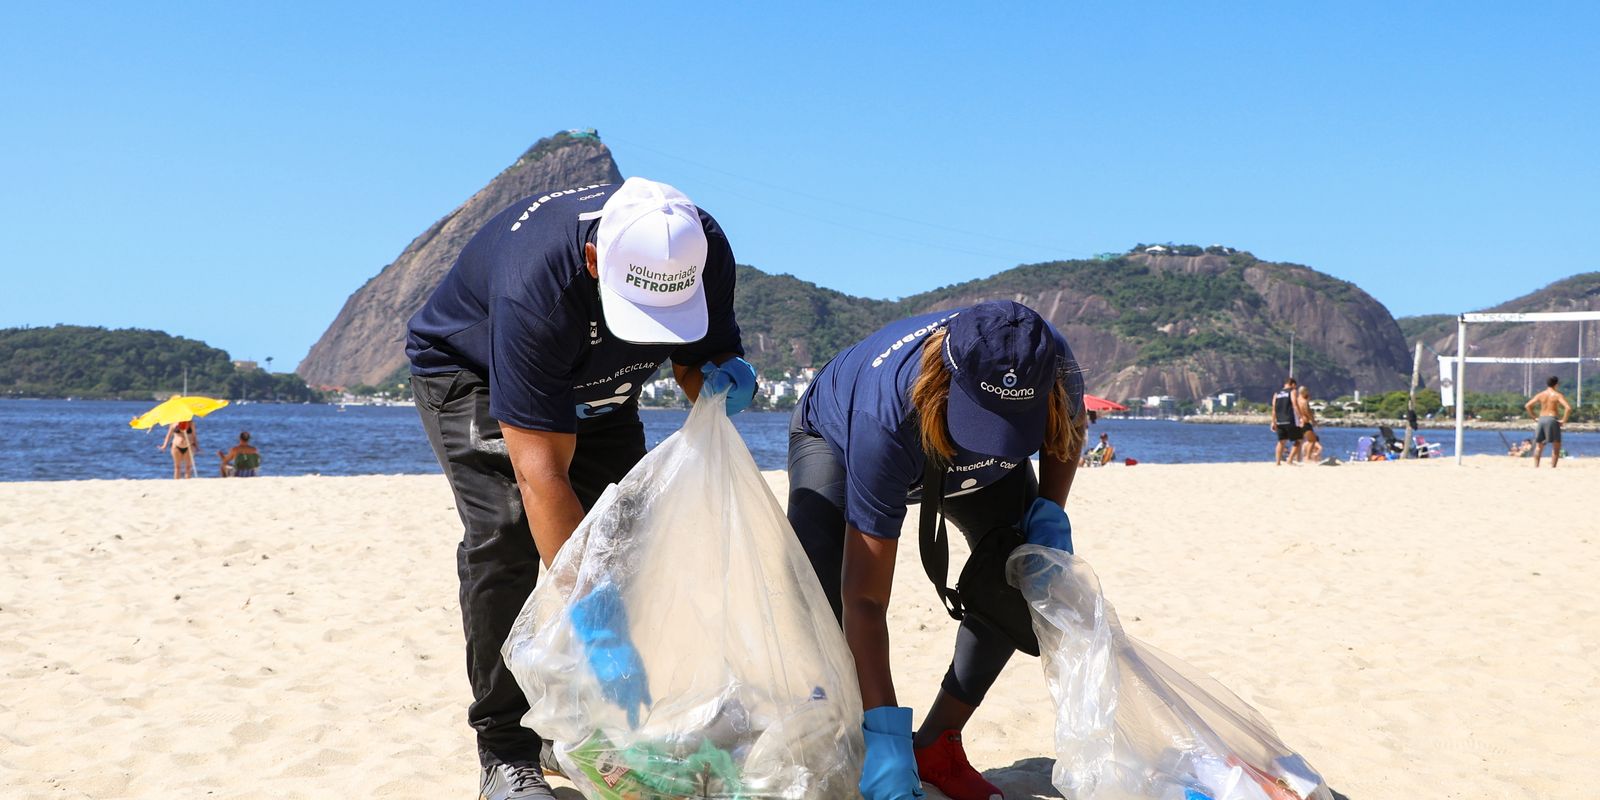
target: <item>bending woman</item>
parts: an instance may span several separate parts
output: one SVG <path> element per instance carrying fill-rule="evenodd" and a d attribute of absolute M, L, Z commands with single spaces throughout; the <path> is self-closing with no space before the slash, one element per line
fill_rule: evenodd
<path fill-rule="evenodd" d="M 927 491 L 942 491 L 944 512 L 971 544 L 994 527 L 1025 523 L 1029 541 L 1070 550 L 1070 526 L 1063 510 L 1083 440 L 1082 384 L 1073 355 L 1060 335 L 1033 310 L 1012 302 L 997 302 L 906 319 L 892 324 L 838 355 L 822 369 L 798 404 L 791 423 L 788 469 L 791 483 L 788 515 L 852 647 L 862 693 L 867 756 L 860 787 L 865 800 L 902 800 L 921 796 L 919 775 L 954 800 L 989 800 L 1002 795 L 967 762 L 959 734 L 1016 648 L 1001 632 L 968 614 L 958 630 L 954 657 L 920 730 L 912 737 L 910 708 L 900 708 L 891 674 L 887 613 L 899 535 L 909 505 Z M 945 464 L 943 487 L 921 487 L 927 457 Z M 1041 450 L 1041 476 L 1036 478 L 1028 457 Z"/>

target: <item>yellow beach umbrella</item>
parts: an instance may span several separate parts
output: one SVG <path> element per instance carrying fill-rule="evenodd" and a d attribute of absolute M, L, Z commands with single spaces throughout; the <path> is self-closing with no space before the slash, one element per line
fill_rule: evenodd
<path fill-rule="evenodd" d="M 228 405 L 230 401 L 198 396 L 174 396 L 145 413 L 131 420 L 129 424 L 136 429 L 148 429 L 158 425 L 168 425 L 198 417 L 202 417 Z"/>

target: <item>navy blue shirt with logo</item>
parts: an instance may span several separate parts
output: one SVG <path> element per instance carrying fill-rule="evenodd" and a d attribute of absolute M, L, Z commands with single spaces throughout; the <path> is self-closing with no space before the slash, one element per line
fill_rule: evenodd
<path fill-rule="evenodd" d="M 962 310 L 956 309 L 911 317 L 889 325 L 836 356 L 818 374 L 802 399 L 805 430 L 826 440 L 846 470 L 845 521 L 867 534 L 885 538 L 898 538 L 909 502 L 919 499 L 925 462 L 919 427 L 911 402 L 911 388 L 921 370 L 922 341 Z M 945 478 L 945 496 L 955 496 L 976 491 L 1001 479 L 1022 463 L 958 449 Z M 1063 362 L 1066 388 L 1075 407 L 1081 407 L 1083 391 L 1081 373 L 1064 339 L 1052 327 Z"/>
<path fill-rule="evenodd" d="M 692 368 L 721 353 L 744 354 L 733 307 L 735 268 L 730 245 L 716 221 L 702 209 L 700 216 L 709 246 L 702 274 L 709 313 L 707 336 L 690 344 L 639 344 L 622 341 L 610 333 L 602 316 L 597 281 L 588 274 L 583 250 L 599 222 L 598 212 L 617 185 L 597 184 L 526 198 L 494 217 L 467 243 L 457 261 L 423 307 L 409 321 L 406 348 L 413 374 L 425 375 L 468 370 L 486 378 L 490 392 L 490 414 L 497 420 L 523 429 L 575 433 L 581 423 L 635 406 L 643 385 L 666 359 Z"/>

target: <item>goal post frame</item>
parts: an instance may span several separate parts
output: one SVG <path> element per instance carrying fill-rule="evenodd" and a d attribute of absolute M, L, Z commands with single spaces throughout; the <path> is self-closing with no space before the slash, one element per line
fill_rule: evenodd
<path fill-rule="evenodd" d="M 1456 339 L 1457 353 L 1454 360 L 1453 393 L 1456 409 L 1455 442 L 1455 463 L 1460 466 L 1463 462 L 1465 411 L 1465 367 L 1468 362 L 1493 363 L 1503 359 L 1468 358 L 1466 340 L 1468 323 L 1519 322 L 1573 322 L 1600 321 L 1600 311 L 1496 313 L 1492 312 L 1465 313 L 1458 315 L 1458 330 Z M 1584 358 L 1582 352 L 1583 337 L 1580 328 L 1577 359 L 1568 357 L 1544 359 L 1530 358 L 1516 359 L 1514 363 L 1578 363 L 1580 378 Z"/>

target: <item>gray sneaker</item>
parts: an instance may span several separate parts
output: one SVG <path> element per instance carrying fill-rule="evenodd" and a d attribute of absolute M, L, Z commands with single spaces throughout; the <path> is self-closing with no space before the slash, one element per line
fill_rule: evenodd
<path fill-rule="evenodd" d="M 483 768 L 480 781 L 480 800 L 556 800 L 553 792 L 537 764 L 515 765 L 501 764 Z"/>

